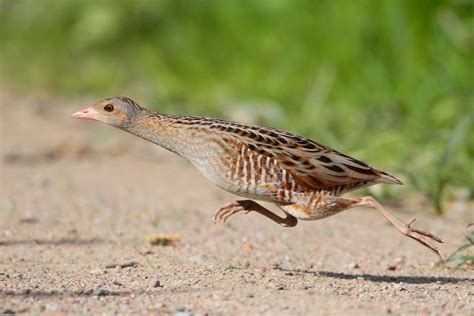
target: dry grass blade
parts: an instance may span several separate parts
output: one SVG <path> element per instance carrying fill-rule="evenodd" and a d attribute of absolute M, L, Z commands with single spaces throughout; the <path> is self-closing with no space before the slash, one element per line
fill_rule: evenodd
<path fill-rule="evenodd" d="M 176 234 L 154 234 L 156 235 L 151 235 L 148 240 L 150 244 L 150 245 L 157 246 L 165 246 L 174 245 L 180 242 L 182 240 L 181 239 L 180 235 Z"/>

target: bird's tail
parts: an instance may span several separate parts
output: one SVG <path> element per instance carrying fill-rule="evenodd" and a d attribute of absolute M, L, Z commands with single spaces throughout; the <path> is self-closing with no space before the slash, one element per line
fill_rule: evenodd
<path fill-rule="evenodd" d="M 401 181 L 395 177 L 383 171 L 379 170 L 376 171 L 379 173 L 380 177 L 377 182 L 383 183 L 394 184 L 403 185 L 402 181 Z"/>

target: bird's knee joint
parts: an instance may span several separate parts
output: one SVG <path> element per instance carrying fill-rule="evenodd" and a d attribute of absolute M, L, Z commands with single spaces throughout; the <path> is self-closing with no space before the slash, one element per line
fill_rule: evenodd
<path fill-rule="evenodd" d="M 297 218 L 293 217 L 287 217 L 285 220 L 285 222 L 281 223 L 281 226 L 287 228 L 295 227 L 296 226 L 298 221 Z"/>
<path fill-rule="evenodd" d="M 362 205 L 370 207 L 375 207 L 378 203 L 375 198 L 374 198 L 371 196 L 368 196 L 361 198 L 360 202 L 356 204 L 361 205 Z"/>
<path fill-rule="evenodd" d="M 366 196 L 362 198 L 361 202 L 368 203 L 374 203 L 375 201 L 375 199 L 371 196 Z"/>

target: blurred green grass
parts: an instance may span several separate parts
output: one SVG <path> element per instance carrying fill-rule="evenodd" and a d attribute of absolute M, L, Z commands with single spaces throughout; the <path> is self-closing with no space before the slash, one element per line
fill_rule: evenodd
<path fill-rule="evenodd" d="M 2 83 L 32 94 L 44 91 L 73 97 L 127 95 L 160 111 L 185 114 L 227 116 L 239 105 L 264 106 L 258 122 L 304 134 L 409 180 L 408 189 L 415 189 L 427 195 L 441 212 L 443 201 L 459 188 L 468 188 L 471 199 L 474 194 L 473 174 L 474 146 L 474 89 L 473 60 L 474 42 L 473 1 L 465 0 L 440 1 L 422 0 L 294 1 L 290 0 L 234 1 L 135 0 L 98 1 L 84 0 L 0 0 L 0 50 Z M 266 112 L 270 110 L 280 114 L 276 116 Z"/>

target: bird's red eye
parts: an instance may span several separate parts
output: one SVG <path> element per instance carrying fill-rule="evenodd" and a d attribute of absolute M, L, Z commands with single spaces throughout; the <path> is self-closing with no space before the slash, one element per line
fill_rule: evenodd
<path fill-rule="evenodd" d="M 107 112 L 112 112 L 114 110 L 114 106 L 111 104 L 107 104 L 106 106 L 105 104 L 104 110 Z"/>

